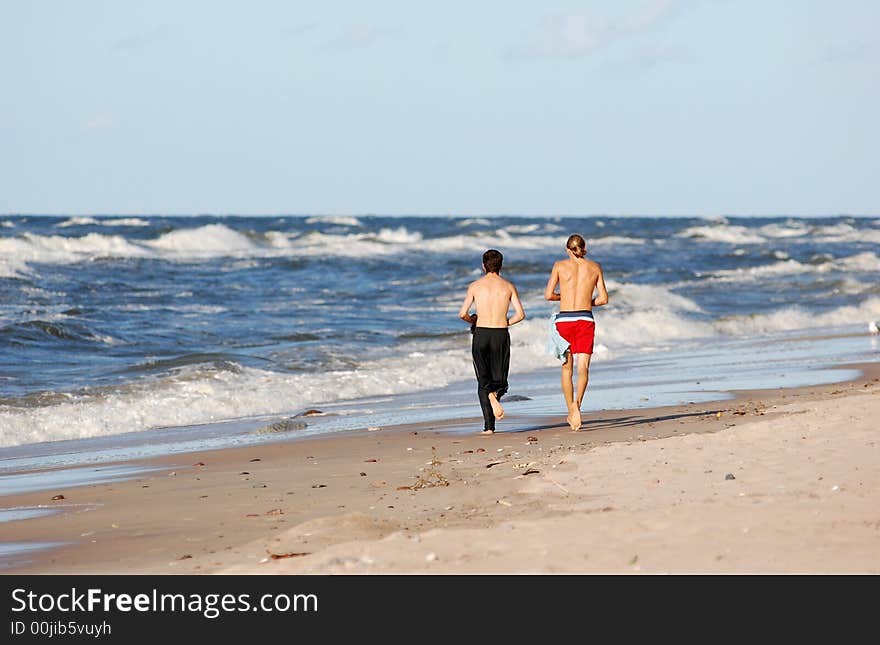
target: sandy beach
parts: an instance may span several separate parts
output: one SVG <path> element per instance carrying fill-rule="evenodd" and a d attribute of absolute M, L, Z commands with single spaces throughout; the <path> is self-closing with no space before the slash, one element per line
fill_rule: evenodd
<path fill-rule="evenodd" d="M 489 437 L 444 431 L 442 423 L 365 431 L 341 437 L 319 438 L 150 459 L 131 464 L 156 468 L 128 480 L 2 496 L 2 508 L 57 508 L 58 514 L 3 523 L 4 543 L 65 543 L 8 560 L 4 573 L 224 573 L 247 574 L 334 573 L 880 573 L 880 449 L 874 420 L 880 412 L 880 368 L 862 364 L 863 376 L 848 383 L 739 393 L 734 400 L 660 408 L 587 414 L 583 431 L 572 434 L 561 418 L 512 418 L 514 430 Z"/>

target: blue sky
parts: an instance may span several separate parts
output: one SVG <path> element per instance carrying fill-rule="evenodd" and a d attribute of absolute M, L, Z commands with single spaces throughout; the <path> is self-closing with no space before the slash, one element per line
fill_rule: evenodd
<path fill-rule="evenodd" d="M 872 0 L 806 1 L 699 0 L 362 2 L 28 1 L 0 0 L 0 213 L 237 214 L 576 214 L 663 215 L 880 213 L 880 125 L 880 3 Z"/>

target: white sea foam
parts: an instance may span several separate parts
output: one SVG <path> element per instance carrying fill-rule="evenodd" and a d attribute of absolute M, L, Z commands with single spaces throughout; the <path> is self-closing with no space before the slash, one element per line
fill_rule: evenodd
<path fill-rule="evenodd" d="M 412 379 L 412 373 L 423 372 L 429 359 L 422 355 L 408 356 L 403 350 L 400 357 L 378 360 L 353 370 L 306 374 L 286 374 L 244 367 L 231 371 L 213 371 L 191 366 L 178 370 L 173 377 L 147 378 L 140 382 L 98 392 L 71 396 L 67 401 L 50 406 L 26 408 L 0 408 L 0 446 L 100 436 L 171 426 L 196 424 L 250 416 L 291 413 L 304 407 L 325 404 L 340 400 L 407 392 L 420 387 Z M 422 387 L 441 387 L 453 380 L 461 380 L 472 375 L 472 365 L 462 358 L 467 356 L 466 340 L 463 335 L 459 349 L 430 352 L 431 383 L 425 381 Z"/>
<path fill-rule="evenodd" d="M 792 259 L 771 264 L 753 267 L 722 270 L 718 270 L 711 274 L 712 278 L 717 281 L 734 281 L 744 279 L 756 279 L 775 276 L 793 275 L 811 272 L 824 272 L 830 270 L 830 264 L 815 265 L 804 264 Z"/>
<path fill-rule="evenodd" d="M 24 278 L 30 271 L 26 264 L 14 258 L 8 258 L 0 257 L 0 278 Z"/>
<path fill-rule="evenodd" d="M 93 233 L 80 237 L 69 237 L 57 235 L 47 236 L 26 233 L 22 235 L 9 238 L 0 238 L 0 258 L 14 258 L 17 262 L 58 264 L 75 262 L 96 257 L 135 257 L 149 255 L 148 251 L 119 235 L 105 235 Z"/>
<path fill-rule="evenodd" d="M 139 218 L 106 218 L 100 220 L 100 224 L 104 226 L 118 226 L 141 227 L 151 226 L 149 221 Z"/>
<path fill-rule="evenodd" d="M 178 306 L 172 305 L 165 305 L 161 308 L 172 311 L 176 311 L 187 315 L 193 315 L 216 314 L 227 312 L 228 308 L 217 305 L 201 305 L 195 304 L 193 305 L 182 305 Z"/>
<path fill-rule="evenodd" d="M 416 246 L 421 253 L 473 252 L 481 253 L 487 248 L 497 248 L 501 250 L 518 249 L 562 248 L 566 239 L 551 236 L 513 235 L 504 230 L 426 239 L 419 232 L 411 232 L 403 226 L 395 229 L 383 228 L 379 232 L 333 235 L 321 232 L 313 232 L 293 238 L 281 236 L 272 239 L 271 244 L 280 253 L 296 256 L 310 256 L 327 254 L 329 248 L 338 248 L 350 257 L 363 257 L 392 255 L 410 252 Z"/>
<path fill-rule="evenodd" d="M 742 226 L 721 224 L 712 226 L 700 226 L 690 227 L 678 233 L 677 236 L 682 237 L 706 240 L 712 242 L 722 242 L 732 244 L 758 244 L 764 242 L 766 238 L 752 230 Z"/>
<path fill-rule="evenodd" d="M 423 237 L 421 233 L 408 231 L 405 227 L 401 227 L 394 229 L 382 228 L 375 238 L 381 242 L 387 244 L 392 244 L 409 245 L 421 243 Z"/>
<path fill-rule="evenodd" d="M 835 225 L 822 227 L 818 228 L 812 236 L 816 241 L 828 243 L 860 242 L 864 243 L 875 243 L 880 244 L 880 229 L 876 229 L 862 228 L 858 229 L 846 223 L 840 223 Z"/>
<path fill-rule="evenodd" d="M 404 226 L 396 229 L 384 228 L 377 232 L 336 235 L 315 231 L 296 237 L 273 237 L 272 244 L 281 254 L 305 257 L 327 254 L 332 248 L 350 257 L 365 257 L 395 254 L 411 248 L 422 241 L 421 233 L 408 231 Z"/>
<path fill-rule="evenodd" d="M 359 227 L 363 225 L 358 218 L 350 216 L 312 216 L 305 220 L 305 224 L 333 224 L 341 226 Z"/>
<path fill-rule="evenodd" d="M 487 226 L 491 226 L 491 221 L 487 219 L 483 218 L 470 218 L 459 221 L 456 225 L 460 227 L 465 227 L 473 225 Z"/>
<path fill-rule="evenodd" d="M 808 241 L 831 243 L 861 242 L 880 243 L 880 229 L 864 227 L 858 228 L 844 222 L 826 226 L 814 226 L 804 222 L 791 220 L 782 224 L 776 223 L 764 225 L 757 229 L 720 222 L 709 226 L 698 226 L 690 227 L 678 233 L 679 237 L 693 238 L 713 242 L 721 242 L 733 244 L 757 244 L 769 241 L 782 239 L 795 242 Z"/>
<path fill-rule="evenodd" d="M 142 241 L 130 241 L 123 236 L 92 233 L 82 236 L 40 235 L 27 232 L 20 236 L 0 238 L 0 266 L 5 266 L 5 271 L 20 275 L 30 272 L 28 265 L 33 263 L 54 264 L 69 264 L 102 257 L 124 258 L 141 257 L 163 257 L 169 259 L 203 259 L 238 254 L 251 255 L 257 248 L 247 237 L 222 225 L 209 225 L 195 229 L 185 229 L 168 233 L 153 240 Z"/>
<path fill-rule="evenodd" d="M 192 229 L 184 229 L 172 231 L 162 235 L 158 238 L 144 242 L 144 244 L 167 255 L 188 258 L 207 258 L 228 255 L 238 255 L 244 253 L 250 253 L 258 248 L 256 244 L 245 235 L 222 224 L 211 224 Z"/>
<path fill-rule="evenodd" d="M 11 228 L 15 227 L 15 223 L 10 220 L 0 220 L 0 228 Z"/>
<path fill-rule="evenodd" d="M 617 245 L 642 245 L 647 244 L 648 240 L 637 238 L 621 236 L 607 236 L 599 238 L 591 238 L 587 240 L 588 248 L 594 245 L 599 247 Z"/>
<path fill-rule="evenodd" d="M 771 264 L 752 267 L 723 270 L 716 271 L 710 274 L 710 279 L 718 281 L 759 280 L 763 278 L 795 275 L 808 273 L 819 274 L 825 274 L 835 271 L 863 273 L 880 272 L 880 258 L 872 252 L 864 252 L 844 258 L 808 264 L 789 259 Z"/>
<path fill-rule="evenodd" d="M 504 228 L 507 233 L 518 234 L 526 234 L 535 232 L 541 228 L 541 224 L 529 224 L 527 225 L 510 225 Z"/>
<path fill-rule="evenodd" d="M 76 216 L 68 219 L 54 226 L 62 228 L 76 226 L 95 225 L 113 227 L 120 226 L 141 227 L 150 226 L 150 222 L 140 218 L 104 218 L 98 219 L 86 216 Z"/>
<path fill-rule="evenodd" d="M 784 224 L 770 224 L 763 226 L 759 229 L 761 235 L 772 238 L 791 238 L 809 235 L 813 228 L 802 222 L 794 221 L 789 221 Z"/>
<path fill-rule="evenodd" d="M 15 258 L 18 262 L 57 264 L 78 262 L 96 257 L 152 257 L 175 261 L 201 261 L 223 257 L 252 258 L 285 256 L 294 257 L 307 257 L 327 254 L 328 249 L 338 249 L 350 257 L 383 256 L 408 253 L 415 249 L 422 253 L 479 252 L 489 248 L 515 250 L 564 249 L 565 235 L 516 234 L 504 229 L 425 239 L 421 233 L 404 227 L 384 228 L 378 231 L 363 231 L 334 233 L 315 231 L 309 233 L 272 231 L 249 235 L 222 224 L 209 224 L 194 228 L 178 229 L 147 240 L 135 239 L 129 240 L 123 236 L 93 233 L 83 236 L 46 236 L 27 233 L 21 236 L 0 239 L 0 258 Z M 621 236 L 608 236 L 589 240 L 588 245 L 600 248 L 612 246 L 645 244 L 647 240 Z M 27 268 L 19 265 L 16 270 L 19 274 Z"/>
<path fill-rule="evenodd" d="M 55 225 L 56 227 L 65 228 L 63 227 L 77 226 L 92 225 L 99 224 L 97 220 L 91 217 L 81 216 L 75 216 Z"/>
<path fill-rule="evenodd" d="M 870 297 L 858 305 L 846 306 L 821 313 L 806 310 L 800 307 L 787 307 L 769 314 L 733 316 L 715 322 L 714 327 L 722 333 L 737 336 L 751 336 L 798 329 L 825 328 L 862 323 L 876 319 L 880 314 L 880 297 Z"/>
<path fill-rule="evenodd" d="M 863 252 L 840 260 L 835 263 L 842 268 L 850 271 L 873 272 L 880 271 L 880 258 L 875 253 L 869 252 Z"/>

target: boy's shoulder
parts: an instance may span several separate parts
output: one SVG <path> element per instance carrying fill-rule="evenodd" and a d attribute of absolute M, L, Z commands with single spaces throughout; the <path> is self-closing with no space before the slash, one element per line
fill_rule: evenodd
<path fill-rule="evenodd" d="M 476 279 L 469 284 L 468 289 L 469 290 L 477 289 L 481 287 L 485 284 L 486 276 L 481 277 Z"/>
<path fill-rule="evenodd" d="M 504 286 L 512 290 L 515 289 L 515 285 L 512 281 L 505 278 L 500 278 L 503 282 Z"/>

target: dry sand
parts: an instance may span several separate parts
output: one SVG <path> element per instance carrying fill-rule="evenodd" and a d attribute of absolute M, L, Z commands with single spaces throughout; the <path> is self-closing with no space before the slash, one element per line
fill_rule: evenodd
<path fill-rule="evenodd" d="M 165 469 L 134 480 L 0 497 L 3 508 L 57 504 L 65 509 L 58 515 L 1 524 L 3 541 L 66 541 L 68 546 L 27 556 L 31 563 L 4 571 L 20 573 L 523 573 L 880 573 L 880 369 L 871 363 L 862 378 L 844 384 L 741 393 L 732 401 L 586 415 L 583 431 L 571 434 L 562 419 L 510 419 L 504 423 L 518 430 L 487 437 L 439 432 L 439 425 L 392 428 L 329 439 L 310 439 L 146 460 Z"/>

